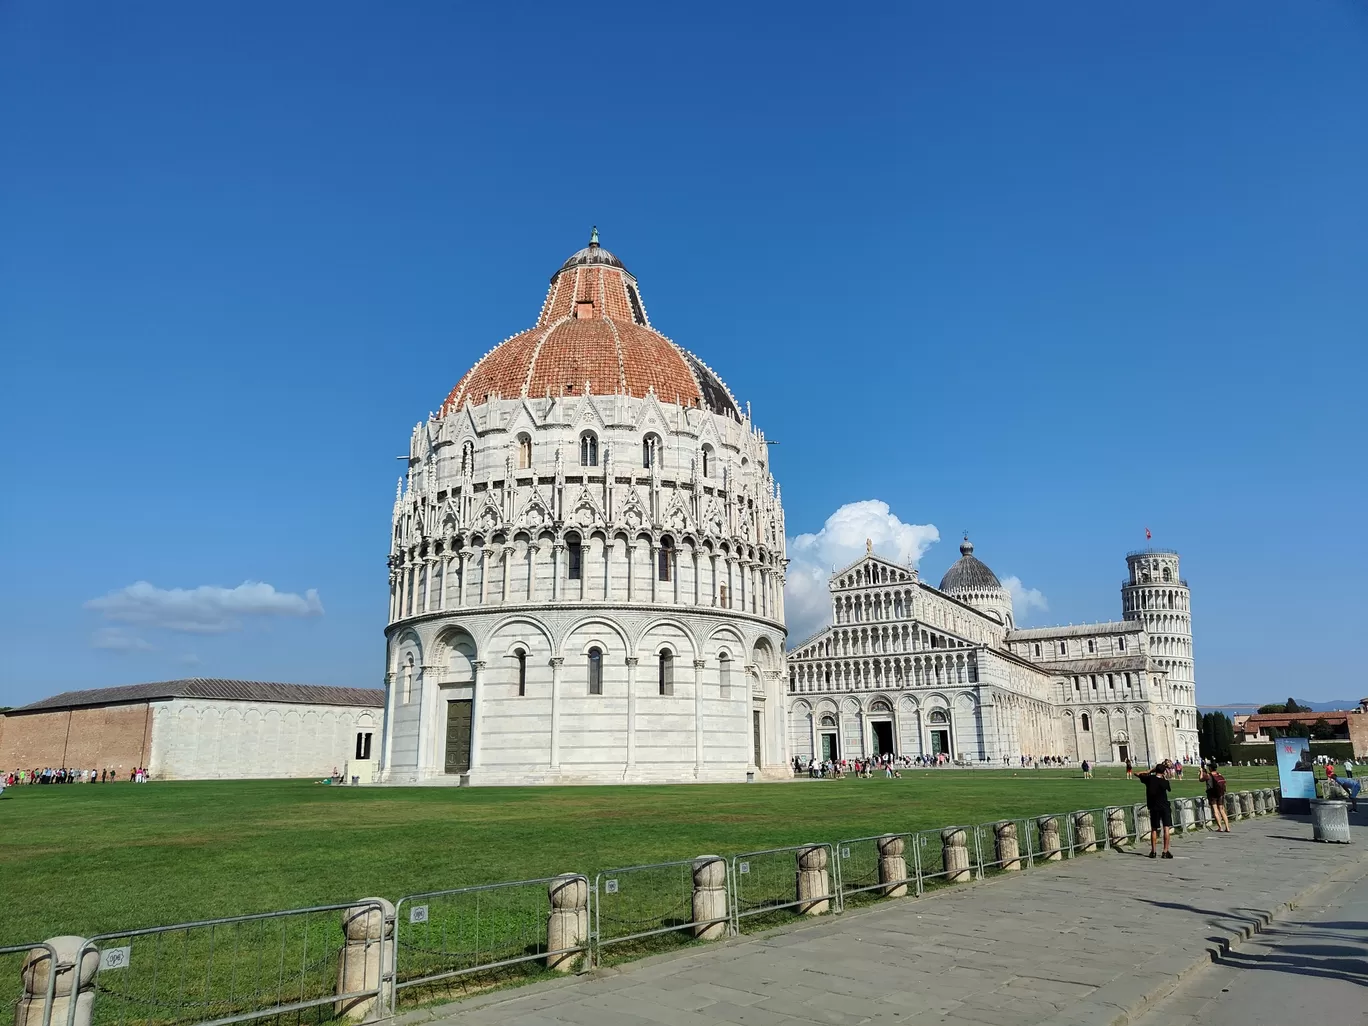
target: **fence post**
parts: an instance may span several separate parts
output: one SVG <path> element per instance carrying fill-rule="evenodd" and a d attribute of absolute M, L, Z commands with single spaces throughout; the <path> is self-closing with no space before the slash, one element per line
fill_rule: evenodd
<path fill-rule="evenodd" d="M 1077 848 L 1085 852 L 1092 852 L 1097 849 L 1095 824 L 1092 812 L 1085 810 L 1073 812 L 1073 820 L 1075 832 L 1075 843 Z"/>
<path fill-rule="evenodd" d="M 905 854 L 905 840 L 901 835 L 887 834 L 877 840 L 879 882 L 885 886 L 881 890 L 881 894 L 886 897 L 902 897 L 908 893 L 907 880 L 908 875 Z"/>
<path fill-rule="evenodd" d="M 574 874 L 565 874 L 555 878 L 547 888 L 551 907 L 547 928 L 547 954 L 546 964 L 548 969 L 565 973 L 575 970 L 581 952 L 572 949 L 581 948 L 587 941 L 589 934 L 588 883 L 584 877 Z"/>
<path fill-rule="evenodd" d="M 1107 843 L 1115 850 L 1120 850 L 1128 843 L 1129 837 L 1127 832 L 1124 807 L 1108 807 L 1105 812 Z"/>
<path fill-rule="evenodd" d="M 389 1007 L 395 966 L 395 908 L 387 899 L 375 897 L 366 899 L 342 912 L 342 924 L 345 941 L 339 960 L 336 993 L 340 995 L 376 987 L 380 995 L 379 1001 L 372 997 L 353 998 L 335 1003 L 335 1012 L 349 1020 L 358 1021 L 379 1017 L 380 1013 Z"/>
<path fill-rule="evenodd" d="M 967 835 L 965 830 L 959 827 L 950 827 L 942 831 L 941 835 L 943 850 L 943 864 L 948 882 L 953 883 L 965 882 L 971 878 L 971 863 L 967 846 Z"/>
<path fill-rule="evenodd" d="M 1277 792 L 1271 788 L 1264 789 L 1266 814 L 1276 814 L 1279 810 L 1277 800 Z"/>
<path fill-rule="evenodd" d="M 796 886 L 799 913 L 806 915 L 820 915 L 829 911 L 831 890 L 828 872 L 828 852 L 825 846 L 818 844 L 800 848 L 796 854 L 797 867 Z"/>
<path fill-rule="evenodd" d="M 715 855 L 704 855 L 694 858 L 692 873 L 693 887 L 692 901 L 693 935 L 701 940 L 714 940 L 724 936 L 727 929 L 728 911 L 726 861 Z"/>
<path fill-rule="evenodd" d="M 1266 805 L 1265 792 L 1261 789 L 1253 791 L 1253 802 L 1255 815 L 1260 816 L 1265 815 L 1267 811 Z"/>
<path fill-rule="evenodd" d="M 1227 792 L 1224 798 L 1225 807 L 1228 819 L 1233 820 L 1237 820 L 1241 818 L 1241 805 L 1235 792 Z"/>
<path fill-rule="evenodd" d="M 27 954 L 21 969 L 23 994 L 16 1006 L 15 1026 L 43 1026 L 45 1009 L 51 994 L 51 1009 L 48 1021 L 53 1026 L 65 1026 L 71 1011 L 71 1003 L 74 996 L 75 1010 L 70 1026 L 90 1026 L 94 996 L 93 982 L 99 963 L 99 953 L 93 949 L 86 950 L 87 940 L 76 936 L 58 936 L 45 942 L 53 951 L 37 947 Z M 79 971 L 76 966 L 78 953 L 80 957 Z"/>
<path fill-rule="evenodd" d="M 1022 867 L 1016 822 L 1011 820 L 1005 820 L 994 823 L 995 847 L 995 855 L 1002 871 L 1020 871 Z"/>
<path fill-rule="evenodd" d="M 1242 818 L 1252 818 L 1254 814 L 1253 800 L 1251 792 L 1247 791 L 1242 791 L 1239 795 L 1241 806 Z"/>
<path fill-rule="evenodd" d="M 1039 830 L 1041 853 L 1046 861 L 1060 861 L 1062 857 L 1060 838 L 1060 821 L 1058 816 L 1048 815 L 1037 818 L 1036 822 Z"/>

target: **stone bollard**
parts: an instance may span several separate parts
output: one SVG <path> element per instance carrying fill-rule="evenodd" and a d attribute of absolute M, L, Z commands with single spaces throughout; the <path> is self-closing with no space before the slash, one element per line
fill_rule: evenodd
<path fill-rule="evenodd" d="M 1125 846 L 1129 841 L 1126 825 L 1125 812 L 1124 808 L 1118 807 L 1109 807 L 1106 811 L 1106 827 L 1108 842 L 1114 849 L 1119 849 Z"/>
<path fill-rule="evenodd" d="M 727 920 L 726 861 L 720 857 L 713 855 L 695 857 L 693 864 L 693 886 L 692 905 L 693 933 L 696 939 L 713 940 L 723 937 L 727 931 Z"/>
<path fill-rule="evenodd" d="M 1009 820 L 994 823 L 996 859 L 1003 871 L 1021 871 L 1022 865 L 1016 822 Z"/>
<path fill-rule="evenodd" d="M 555 878 L 548 887 L 550 906 L 547 929 L 547 951 L 546 966 L 550 970 L 566 973 L 574 971 L 583 952 L 579 950 L 587 944 L 589 937 L 588 882 L 582 875 L 564 874 Z"/>
<path fill-rule="evenodd" d="M 1239 795 L 1241 806 L 1242 818 L 1252 818 L 1254 814 L 1253 806 L 1252 793 L 1248 791 L 1241 791 Z"/>
<path fill-rule="evenodd" d="M 943 854 L 943 865 L 947 881 L 951 883 L 961 883 L 971 879 L 971 863 L 967 844 L 968 836 L 966 831 L 959 827 L 949 827 L 941 831 Z"/>
<path fill-rule="evenodd" d="M 1137 804 L 1134 808 L 1134 813 L 1136 826 L 1137 844 L 1149 839 L 1152 833 L 1152 825 L 1148 807 L 1144 804 Z"/>
<path fill-rule="evenodd" d="M 342 924 L 345 941 L 339 960 L 336 994 L 341 995 L 379 987 L 383 977 L 392 982 L 395 963 L 394 931 L 395 927 L 395 908 L 387 899 L 370 898 L 343 911 Z M 379 1018 L 389 1006 L 391 982 L 386 984 L 378 1009 L 374 997 L 352 998 L 335 1002 L 335 1014 L 356 1021 Z"/>
<path fill-rule="evenodd" d="M 1040 841 L 1039 850 L 1045 861 L 1058 861 L 1062 859 L 1060 836 L 1060 821 L 1058 816 L 1049 815 L 1040 817 L 1036 821 Z"/>
<path fill-rule="evenodd" d="M 1085 852 L 1097 851 L 1096 830 L 1092 812 L 1083 810 L 1072 813 L 1075 841 L 1075 850 L 1081 850 Z"/>
<path fill-rule="evenodd" d="M 1279 812 L 1279 808 L 1277 798 L 1277 792 L 1271 788 L 1264 789 L 1266 814 L 1272 815 Z"/>
<path fill-rule="evenodd" d="M 881 894 L 886 897 L 902 897 L 908 893 L 906 860 L 905 855 L 905 839 L 902 835 L 888 834 L 877 839 L 879 880 L 882 885 Z"/>
<path fill-rule="evenodd" d="M 1261 816 L 1265 814 L 1266 810 L 1263 789 L 1252 791 L 1253 810 L 1255 816 Z"/>
<path fill-rule="evenodd" d="M 45 948 L 34 948 L 26 956 L 21 969 L 23 993 L 16 1005 L 15 1026 L 42 1026 L 49 987 L 52 986 L 52 1004 L 49 1022 L 52 1026 L 65 1026 L 70 1013 L 73 989 L 75 993 L 75 1011 L 73 1026 L 90 1026 L 94 996 L 93 984 L 100 957 L 96 950 L 88 950 L 82 955 L 80 969 L 76 972 L 76 957 L 87 942 L 83 937 L 59 936 L 45 942 L 55 951 L 57 964 L 54 976 L 53 957 Z"/>
<path fill-rule="evenodd" d="M 1192 800 L 1187 798 L 1173 799 L 1174 827 L 1177 832 L 1182 832 L 1194 829 L 1195 825 Z"/>
<path fill-rule="evenodd" d="M 1224 797 L 1225 808 L 1228 820 L 1235 821 L 1240 819 L 1241 805 L 1235 792 L 1228 792 Z"/>
<path fill-rule="evenodd" d="M 824 914 L 829 911 L 831 890 L 828 870 L 829 852 L 824 845 L 813 844 L 799 849 L 796 854 L 797 867 L 796 886 L 799 913 L 812 916 Z"/>

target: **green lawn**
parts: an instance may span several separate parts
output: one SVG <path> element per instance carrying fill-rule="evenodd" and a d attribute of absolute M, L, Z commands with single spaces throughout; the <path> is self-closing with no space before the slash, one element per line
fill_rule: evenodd
<path fill-rule="evenodd" d="M 0 946 L 70 933 L 88 936 L 101 932 L 376 896 L 394 899 L 418 891 L 597 870 L 643 863 L 1000 819 L 1142 801 L 1144 789 L 1117 770 L 1087 781 L 1076 770 L 911 772 L 901 780 L 800 781 L 780 784 L 555 788 L 335 788 L 297 781 L 173 782 L 11 788 L 0 799 Z M 1231 787 L 1274 786 L 1276 769 L 1229 769 Z M 1173 788 L 1176 796 L 1202 793 L 1195 774 Z"/>

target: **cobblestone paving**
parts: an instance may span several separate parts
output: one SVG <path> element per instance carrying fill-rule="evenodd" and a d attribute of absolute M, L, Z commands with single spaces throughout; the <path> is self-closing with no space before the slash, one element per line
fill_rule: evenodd
<path fill-rule="evenodd" d="M 1237 823 L 1233 834 L 1198 834 L 1174 841 L 1174 860 L 1150 860 L 1139 854 L 1106 852 L 913 899 L 900 900 L 758 936 L 738 938 L 589 975 L 402 1015 L 401 1022 L 431 1020 L 452 1026 L 525 1026 L 661 1024 L 669 1026 L 804 1024 L 924 1024 L 1008 1026 L 1120 1023 L 1146 1009 L 1211 960 L 1211 951 L 1249 933 L 1325 883 L 1368 872 L 1368 848 L 1313 843 L 1308 822 L 1270 817 Z"/>

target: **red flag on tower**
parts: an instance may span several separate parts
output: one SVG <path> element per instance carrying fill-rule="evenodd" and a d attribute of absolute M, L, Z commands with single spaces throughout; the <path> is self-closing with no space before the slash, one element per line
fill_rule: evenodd
<path fill-rule="evenodd" d="M 1145 529 L 1145 534 L 1146 540 L 1152 540 L 1152 535 L 1149 528 L 1147 526 Z"/>

